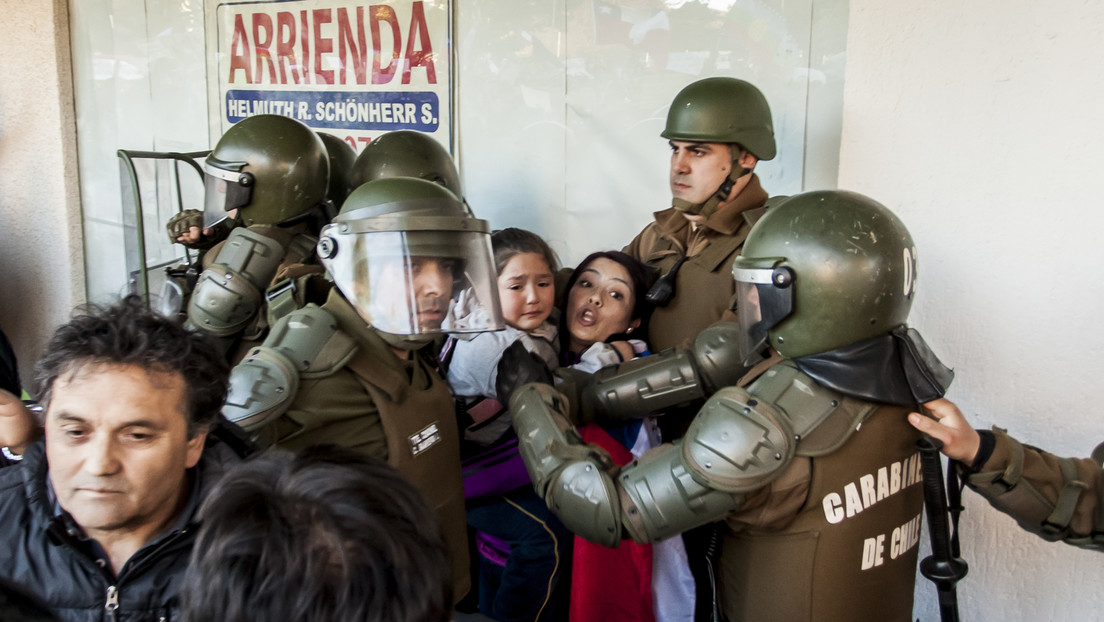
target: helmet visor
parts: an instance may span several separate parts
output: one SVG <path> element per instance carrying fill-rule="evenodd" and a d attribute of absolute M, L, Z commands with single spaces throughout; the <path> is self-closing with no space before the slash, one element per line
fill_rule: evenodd
<path fill-rule="evenodd" d="M 472 333 L 504 329 L 499 302 L 488 232 L 470 231 L 351 231 L 341 223 L 332 223 L 323 229 L 318 249 L 323 263 L 339 289 L 370 325 L 383 332 L 405 336 L 450 333 Z"/>
<path fill-rule="evenodd" d="M 253 175 L 241 171 L 245 163 L 222 163 L 226 168 L 214 165 L 209 161 L 205 161 L 202 166 L 204 172 L 205 194 L 204 217 L 204 228 L 212 227 L 233 215 L 232 211 L 241 208 L 250 202 L 253 184 Z"/>
<path fill-rule="evenodd" d="M 768 344 L 769 331 L 793 312 L 793 273 L 788 267 L 774 267 L 781 259 L 768 259 L 769 265 L 762 267 L 747 265 L 761 261 L 738 261 L 732 272 L 736 281 L 737 311 L 740 328 L 740 353 L 745 363 L 757 361 Z"/>

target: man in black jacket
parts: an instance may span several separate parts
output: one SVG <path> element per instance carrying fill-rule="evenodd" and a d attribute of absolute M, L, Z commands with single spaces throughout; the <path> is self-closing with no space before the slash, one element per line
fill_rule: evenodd
<path fill-rule="evenodd" d="M 19 464 L 0 470 L 0 537 L 6 553 L 0 557 L 0 578 L 38 599 L 62 620 L 174 620 L 179 607 L 179 588 L 194 540 L 196 510 L 224 462 L 236 460 L 228 444 L 210 442 L 228 386 L 229 369 L 222 355 L 206 337 L 185 330 L 164 318 L 147 312 L 138 298 L 129 298 L 112 308 L 89 308 L 58 329 L 35 369 L 35 392 L 45 409 L 45 439 L 30 445 Z"/>

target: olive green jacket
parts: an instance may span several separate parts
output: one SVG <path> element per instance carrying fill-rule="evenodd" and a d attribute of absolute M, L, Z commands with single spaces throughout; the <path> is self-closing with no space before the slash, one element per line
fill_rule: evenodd
<path fill-rule="evenodd" d="M 300 381 L 297 394 L 288 410 L 271 424 L 277 445 L 294 451 L 319 443 L 335 443 L 387 461 L 405 475 L 422 493 L 438 516 L 453 563 L 454 597 L 460 599 L 470 587 L 466 525 L 455 406 L 446 384 L 428 360 L 415 352 L 411 360 L 400 360 L 388 345 L 334 288 L 322 308 L 331 313 L 341 331 L 352 337 L 357 349 L 350 360 L 330 374 Z M 272 438 L 272 430 L 266 430 L 259 436 Z"/>
<path fill-rule="evenodd" d="M 677 273 L 675 295 L 667 306 L 656 308 L 651 317 L 647 341 L 655 352 L 679 345 L 689 345 L 700 331 L 719 321 L 736 319 L 730 310 L 734 307 L 735 284 L 731 272 L 732 264 L 755 221 L 761 215 L 768 196 L 753 173 L 748 183 L 732 201 L 723 203 L 701 226 L 693 228 L 682 213 L 672 208 L 654 213 L 655 218 L 623 251 L 666 274 L 682 255 L 690 256 Z"/>
<path fill-rule="evenodd" d="M 797 457 L 776 481 L 748 495 L 745 505 L 726 519 L 728 530 L 722 545 L 719 585 L 720 602 L 728 622 L 767 620 L 838 622 L 869 620 L 909 622 L 911 618 L 923 508 L 922 474 L 916 444 L 920 434 L 907 423 L 908 407 L 871 404 L 854 398 L 843 398 L 852 410 L 876 407 L 839 448 L 831 449 L 842 430 L 835 413 L 802 441 L 802 447 L 825 445 L 823 456 Z"/>
<path fill-rule="evenodd" d="M 1060 458 L 1037 448 L 1022 444 L 1001 429 L 994 428 L 992 434 L 994 441 L 992 451 L 986 460 L 972 469 L 959 465 L 959 470 L 966 478 L 967 485 L 980 494 L 995 508 L 1012 516 L 1024 529 L 1051 541 L 1059 540 L 1080 547 L 1104 550 L 1104 472 L 1100 463 L 1088 458 Z"/>

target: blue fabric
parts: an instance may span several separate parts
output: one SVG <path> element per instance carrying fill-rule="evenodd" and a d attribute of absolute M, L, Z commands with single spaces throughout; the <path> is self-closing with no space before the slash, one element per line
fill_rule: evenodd
<path fill-rule="evenodd" d="M 485 503 L 469 503 L 467 510 L 468 525 L 510 546 L 505 566 L 479 556 L 478 588 L 479 612 L 501 622 L 566 619 L 566 606 L 568 582 L 562 579 L 569 574 L 571 535 L 531 488 L 527 486 Z"/>

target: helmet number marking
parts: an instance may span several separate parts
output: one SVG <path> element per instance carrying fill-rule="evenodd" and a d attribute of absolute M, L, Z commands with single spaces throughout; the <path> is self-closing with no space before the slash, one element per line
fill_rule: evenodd
<path fill-rule="evenodd" d="M 903 274 L 903 293 L 906 298 L 911 297 L 914 292 L 915 284 L 915 250 L 911 247 L 904 247 L 903 252 L 904 267 Z"/>

